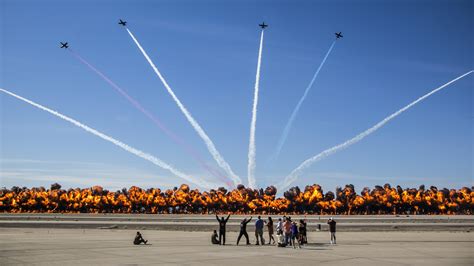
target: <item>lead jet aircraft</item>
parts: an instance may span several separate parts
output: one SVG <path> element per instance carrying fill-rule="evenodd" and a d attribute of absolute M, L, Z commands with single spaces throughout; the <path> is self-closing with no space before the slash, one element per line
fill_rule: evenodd
<path fill-rule="evenodd" d="M 337 32 L 339 33 L 335 33 L 336 37 L 336 39 L 342 38 L 343 37 L 342 32 Z"/>
<path fill-rule="evenodd" d="M 65 48 L 65 49 L 69 48 L 68 43 L 69 42 L 62 43 L 64 42 L 60 42 L 61 46 L 60 48 Z"/>
<path fill-rule="evenodd" d="M 269 26 L 267 25 L 263 22 L 264 23 L 258 25 L 263 29 L 264 29 Z"/>
<path fill-rule="evenodd" d="M 118 24 L 123 25 L 121 26 L 126 26 L 126 24 L 127 22 L 122 20 L 121 18 Z"/>

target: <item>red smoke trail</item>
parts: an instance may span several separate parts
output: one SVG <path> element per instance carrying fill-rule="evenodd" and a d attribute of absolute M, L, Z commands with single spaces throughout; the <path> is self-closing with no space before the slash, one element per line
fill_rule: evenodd
<path fill-rule="evenodd" d="M 242 181 L 232 170 L 230 166 L 219 152 L 215 146 L 213 142 L 204 130 L 191 114 L 190 112 L 179 99 L 166 81 L 161 73 L 136 38 L 131 31 L 127 28 L 125 28 L 130 36 L 145 58 L 170 95 L 190 124 L 199 136 L 204 142 L 208 150 L 214 159 L 221 168 L 225 171 L 229 178 L 233 180 L 235 186 L 242 183 Z"/>
<path fill-rule="evenodd" d="M 205 169 L 210 173 L 221 180 L 230 187 L 233 187 L 232 183 L 225 177 L 221 173 L 207 165 L 198 153 L 189 144 L 185 143 L 182 139 L 169 129 L 155 116 L 143 107 L 139 102 L 129 95 L 121 88 L 104 74 L 92 65 L 72 49 L 68 48 L 72 55 L 73 55 L 86 66 L 93 71 L 103 79 L 114 89 L 121 95 L 138 110 L 146 116 L 167 135 L 176 143 L 182 147 L 186 151 Z"/>

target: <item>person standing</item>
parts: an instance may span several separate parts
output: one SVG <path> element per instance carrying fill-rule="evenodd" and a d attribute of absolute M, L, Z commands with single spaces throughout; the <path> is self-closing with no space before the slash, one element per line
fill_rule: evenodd
<path fill-rule="evenodd" d="M 291 219 L 292 218 L 288 217 L 285 219 L 284 217 L 283 228 L 283 232 L 285 239 L 285 245 L 290 245 L 291 243 Z"/>
<path fill-rule="evenodd" d="M 329 226 L 330 235 L 331 239 L 330 243 L 332 244 L 336 244 L 336 221 L 331 217 L 328 221 L 327 223 Z"/>
<path fill-rule="evenodd" d="M 275 244 L 275 240 L 273 234 L 274 234 L 273 223 L 272 216 L 271 218 L 269 215 L 268 220 L 266 223 L 268 229 L 269 239 L 269 243 L 267 244 L 271 245 L 271 240 L 273 240 L 273 244 Z"/>
<path fill-rule="evenodd" d="M 262 245 L 264 245 L 263 232 L 264 222 L 261 218 L 261 216 L 258 216 L 258 218 L 255 223 L 255 231 L 256 241 L 256 245 L 260 245 L 259 242 L 259 237 L 261 241 L 260 241 Z"/>
<path fill-rule="evenodd" d="M 249 245 L 250 245 L 248 233 L 247 234 L 246 228 L 247 224 L 252 220 L 252 217 L 251 217 L 247 220 L 245 217 L 243 221 L 241 221 L 240 228 L 240 232 L 237 241 L 237 245 L 239 245 L 239 242 L 242 236 L 245 236 L 246 240 L 246 244 Z"/>
<path fill-rule="evenodd" d="M 300 240 L 301 244 L 307 244 L 307 224 L 305 220 L 301 219 L 299 225 L 299 230 Z"/>
<path fill-rule="evenodd" d="M 277 224 L 276 228 L 277 236 L 279 235 L 283 235 L 283 223 L 281 218 L 279 218 Z"/>
<path fill-rule="evenodd" d="M 294 249 L 296 249 L 296 243 L 298 243 L 298 247 L 301 248 L 299 240 L 299 236 L 298 227 L 296 223 L 297 222 L 293 222 L 292 224 L 291 222 L 291 239 L 293 246 Z"/>
<path fill-rule="evenodd" d="M 219 242 L 221 245 L 225 245 L 225 240 L 226 228 L 226 224 L 230 217 L 230 213 L 226 218 L 223 217 L 219 218 L 216 213 L 216 218 L 219 223 Z"/>

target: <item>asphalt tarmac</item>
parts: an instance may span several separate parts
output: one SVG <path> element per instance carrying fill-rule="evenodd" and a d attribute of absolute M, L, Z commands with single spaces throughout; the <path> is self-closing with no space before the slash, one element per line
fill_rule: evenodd
<path fill-rule="evenodd" d="M 214 215 L 174 215 L 132 214 L 10 214 L 2 213 L 0 217 L 0 228 L 64 228 L 95 229 L 120 229 L 178 231 L 199 231 L 208 232 L 217 229 L 217 222 Z M 424 215 L 415 216 L 401 215 L 383 215 L 379 216 L 334 216 L 338 224 L 338 231 L 344 232 L 405 231 L 473 231 L 474 227 L 474 216 L 470 215 L 450 216 Z M 328 231 L 326 221 L 331 216 L 320 216 L 316 215 L 300 216 L 295 215 L 291 217 L 295 221 L 306 219 L 309 231 Z M 250 216 L 232 215 L 227 225 L 227 231 L 238 232 L 240 220 Z M 275 225 L 280 216 L 272 215 Z M 248 226 L 250 231 L 254 230 L 253 221 Z M 262 219 L 267 219 L 267 215 L 262 215 Z M 254 221 L 257 215 L 253 215 Z"/>
<path fill-rule="evenodd" d="M 0 265 L 157 265 L 307 265 L 470 265 L 474 265 L 474 232 L 437 232 L 433 231 L 413 232 L 337 232 L 337 245 L 329 245 L 329 232 L 310 232 L 308 236 L 309 244 L 299 249 L 281 248 L 272 245 L 254 246 L 255 238 L 251 230 L 249 230 L 251 245 L 235 245 L 237 233 L 229 232 L 227 236 L 227 246 L 211 245 L 209 232 L 162 231 L 150 230 L 141 230 L 144 237 L 151 244 L 136 246 L 132 244 L 136 230 L 102 229 L 78 229 L 16 228 L 0 227 Z M 268 239 L 267 233 L 264 238 Z"/>

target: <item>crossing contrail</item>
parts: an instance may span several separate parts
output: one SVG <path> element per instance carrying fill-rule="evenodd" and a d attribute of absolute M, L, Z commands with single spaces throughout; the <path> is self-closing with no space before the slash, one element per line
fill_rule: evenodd
<path fill-rule="evenodd" d="M 278 142 L 276 150 L 274 154 L 270 160 L 277 160 L 285 143 L 294 121 L 297 115 L 302 104 L 306 98 L 321 70 L 333 48 L 335 45 L 336 39 L 331 45 L 319 66 L 314 74 L 312 79 L 306 88 L 303 95 L 295 107 L 282 133 Z"/>
<path fill-rule="evenodd" d="M 255 188 L 256 186 L 255 172 L 256 164 L 256 148 L 255 137 L 257 117 L 257 111 L 259 91 L 260 72 L 261 66 L 261 61 L 263 44 L 264 34 L 264 29 L 262 29 L 260 39 L 260 43 L 258 57 L 256 76 L 254 95 L 252 111 L 252 115 L 250 129 L 249 145 L 248 156 L 248 184 L 250 188 Z"/>
<path fill-rule="evenodd" d="M 41 105 L 30 100 L 22 97 L 9 91 L 0 88 L 0 91 L 11 96 L 29 104 L 49 113 L 60 118 L 69 122 L 76 126 L 81 128 L 86 131 L 121 148 L 126 151 L 133 154 L 154 164 L 164 169 L 169 171 L 175 175 L 187 181 L 206 188 L 212 188 L 216 185 L 203 180 L 198 180 L 190 176 L 185 174 L 159 159 L 149 154 L 134 148 L 122 142 L 96 130 L 76 120 L 69 117 L 58 112 Z"/>
<path fill-rule="evenodd" d="M 290 186 L 297 179 L 299 175 L 302 171 L 310 166 L 314 163 L 337 152 L 350 146 L 360 141 L 377 130 L 396 117 L 418 103 L 422 101 L 433 94 L 439 91 L 460 79 L 474 72 L 474 69 L 446 83 L 426 94 L 414 101 L 404 107 L 396 112 L 387 117 L 372 127 L 352 138 L 340 144 L 326 150 L 306 160 L 296 168 L 285 178 L 283 182 L 278 185 L 278 189 L 282 191 Z"/>
<path fill-rule="evenodd" d="M 205 143 L 208 150 L 211 154 L 214 159 L 217 163 L 229 176 L 233 181 L 235 186 L 242 183 L 240 178 L 233 172 L 230 166 L 223 157 L 218 151 L 212 141 L 199 124 L 181 102 L 170 87 L 153 62 L 132 33 L 127 27 L 126 29 L 128 33 L 144 56 L 171 96 L 182 112 L 185 116 L 188 121 L 197 133 Z"/>
<path fill-rule="evenodd" d="M 70 48 L 67 48 L 75 58 L 76 58 L 99 76 L 104 80 L 117 92 L 122 96 L 131 104 L 148 118 L 160 129 L 167 135 L 177 144 L 179 145 L 205 169 L 214 176 L 218 178 L 225 183 L 230 187 L 232 186 L 226 178 L 216 170 L 211 168 L 202 158 L 197 151 L 188 144 L 181 138 L 175 133 L 168 128 L 165 124 L 149 111 L 142 106 L 137 100 L 132 97 L 123 89 L 95 67 L 76 52 Z"/>

